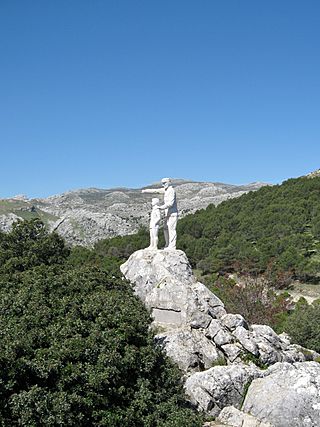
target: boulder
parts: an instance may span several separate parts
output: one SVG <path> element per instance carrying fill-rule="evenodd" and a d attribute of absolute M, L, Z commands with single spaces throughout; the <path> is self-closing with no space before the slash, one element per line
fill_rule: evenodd
<path fill-rule="evenodd" d="M 269 423 L 266 423 L 257 419 L 257 418 L 252 415 L 243 412 L 236 408 L 232 406 L 228 406 L 223 409 L 219 414 L 218 421 L 223 423 L 225 425 L 232 427 L 275 427 Z"/>
<path fill-rule="evenodd" d="M 221 347 L 221 348 L 223 352 L 226 356 L 227 358 L 230 362 L 234 362 L 242 353 L 242 349 L 240 345 L 238 344 L 226 344 Z"/>
<path fill-rule="evenodd" d="M 222 315 L 221 320 L 222 324 L 227 327 L 230 331 L 234 331 L 238 326 L 242 326 L 243 328 L 248 329 L 248 325 L 244 318 L 239 314 L 227 314 L 223 316 Z"/>
<path fill-rule="evenodd" d="M 207 288 L 195 278 L 185 253 L 179 250 L 167 251 L 157 250 L 139 250 L 131 255 L 127 262 L 121 266 L 121 271 L 132 284 L 136 293 L 150 310 L 153 318 L 153 328 L 162 332 L 156 335 L 155 340 L 184 372 L 197 371 L 210 368 L 216 363 L 226 363 L 224 355 L 217 347 L 215 343 L 211 338 L 209 330 L 213 333 L 214 328 L 218 327 L 222 335 L 220 345 L 233 341 L 229 331 L 220 324 L 218 319 L 226 314 L 223 303 Z"/>
<path fill-rule="evenodd" d="M 223 331 L 222 325 L 221 325 L 220 321 L 216 319 L 212 319 L 210 324 L 206 330 L 206 337 L 210 339 L 214 339 L 215 336 L 221 331 Z"/>
<path fill-rule="evenodd" d="M 234 330 L 233 334 L 235 338 L 236 338 L 245 350 L 257 357 L 259 355 L 259 351 L 258 346 L 254 340 L 253 341 L 252 336 L 248 330 L 243 327 L 243 326 L 240 325 Z"/>
<path fill-rule="evenodd" d="M 157 334 L 155 338 L 156 343 L 162 347 L 170 358 L 178 365 L 181 370 L 185 372 L 198 371 L 211 368 L 216 363 L 226 363 L 223 353 L 216 347 L 214 343 L 206 338 L 202 332 L 196 329 L 187 328 L 183 329 L 177 329 Z"/>
<path fill-rule="evenodd" d="M 276 427 L 320 427 L 320 364 L 316 362 L 299 362 L 291 364 L 284 362 L 282 363 L 277 363 L 270 367 L 264 372 L 263 377 L 255 379 L 250 386 L 247 393 L 242 410 L 255 416 L 262 421 L 271 423 Z"/>
<path fill-rule="evenodd" d="M 226 313 L 222 301 L 211 292 L 193 276 L 191 267 L 184 252 L 179 250 L 165 251 L 161 250 L 155 251 L 146 249 L 138 251 L 131 255 L 127 262 L 121 266 L 121 270 L 125 277 L 133 284 L 135 292 L 152 312 L 155 323 L 179 326 L 189 325 L 196 328 L 208 328 L 210 321 L 214 317 L 221 316 Z"/>
<path fill-rule="evenodd" d="M 185 386 L 185 390 L 191 401 L 198 409 L 207 413 L 213 416 L 217 416 L 224 407 L 232 405 L 239 408 L 244 398 L 248 384 L 255 378 L 260 376 L 260 370 L 253 365 L 251 366 L 240 364 L 235 365 L 223 366 L 217 366 L 202 372 L 198 372 L 193 374 L 186 379 Z"/>
<path fill-rule="evenodd" d="M 220 347 L 226 344 L 229 344 L 234 340 L 232 335 L 229 332 L 222 329 L 213 337 L 215 343 Z"/>

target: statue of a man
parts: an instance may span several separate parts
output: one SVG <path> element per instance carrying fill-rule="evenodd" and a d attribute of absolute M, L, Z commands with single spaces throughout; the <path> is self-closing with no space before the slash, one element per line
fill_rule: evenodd
<path fill-rule="evenodd" d="M 161 181 L 163 188 L 159 189 L 145 189 L 141 191 L 144 193 L 164 193 L 164 202 L 159 208 L 164 211 L 165 215 L 164 222 L 164 235 L 166 244 L 164 249 L 171 250 L 176 249 L 176 240 L 177 236 L 176 232 L 176 228 L 178 217 L 178 211 L 177 207 L 176 194 L 174 189 L 171 184 L 171 178 L 163 178 Z"/>

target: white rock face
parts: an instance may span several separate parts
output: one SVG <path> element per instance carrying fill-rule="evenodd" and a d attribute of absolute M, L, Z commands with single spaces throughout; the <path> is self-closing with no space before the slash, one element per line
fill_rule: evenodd
<path fill-rule="evenodd" d="M 269 368 L 264 374 L 262 378 L 255 379 L 250 386 L 243 406 L 243 410 L 250 413 L 263 421 L 269 422 L 276 427 L 320 427 L 320 364 L 315 362 L 303 362 L 301 363 L 277 363 Z"/>
<path fill-rule="evenodd" d="M 207 339 L 199 329 L 182 328 L 164 332 L 156 335 L 155 339 L 156 343 L 160 344 L 165 350 L 168 356 L 177 363 L 180 368 L 185 372 L 196 370 L 211 368 L 214 364 L 224 360 L 224 355 L 213 342 Z"/>
<path fill-rule="evenodd" d="M 260 375 L 260 370 L 253 365 L 236 364 L 227 366 L 217 366 L 202 372 L 195 373 L 186 379 L 185 388 L 187 394 L 190 398 L 190 401 L 201 410 L 213 416 L 217 416 L 225 406 L 233 405 L 239 408 L 244 398 L 246 387 L 250 384 L 252 380 Z"/>
<path fill-rule="evenodd" d="M 12 213 L 5 215 L 0 215 L 0 230 L 5 231 L 3 232 L 8 232 L 11 230 L 13 223 L 20 219 L 18 216 Z"/>
<path fill-rule="evenodd" d="M 163 326 L 199 328 L 203 329 L 208 327 L 212 319 L 226 314 L 222 301 L 218 298 L 193 276 L 191 267 L 184 252 L 179 250 L 173 250 L 169 251 L 161 250 L 157 251 L 145 249 L 135 252 L 121 268 L 123 274 L 134 286 L 135 292 L 152 312 L 155 323 Z"/>
<path fill-rule="evenodd" d="M 315 379 L 312 383 L 311 377 L 317 378 L 320 367 L 317 363 L 305 362 L 307 357 L 311 359 L 317 357 L 317 353 L 308 351 L 290 343 L 290 338 L 285 334 L 278 335 L 267 325 L 249 325 L 241 315 L 226 313 L 223 302 L 218 298 L 193 276 L 191 267 L 184 252 L 179 250 L 169 251 L 145 249 L 135 252 L 121 268 L 122 273 L 131 282 L 136 293 L 150 311 L 153 318 L 153 326 L 158 333 L 155 337 L 155 341 L 180 368 L 185 373 L 185 390 L 191 402 L 200 410 L 216 417 L 224 407 L 232 405 L 235 409 L 229 413 L 229 425 L 233 426 L 231 419 L 242 419 L 240 426 L 268 427 L 270 422 L 274 427 L 295 426 L 300 424 L 284 424 L 276 417 L 283 412 L 289 413 L 284 422 L 291 416 L 297 417 L 302 426 L 320 426 L 320 424 L 307 424 L 307 413 L 313 423 L 320 406 L 320 384 Z M 291 397 L 287 405 L 305 409 L 290 413 L 286 405 L 281 403 L 287 393 Z M 248 389 L 244 410 L 253 416 L 239 412 Z M 273 412 L 269 409 L 268 396 L 272 396 Z M 310 397 L 311 401 L 309 407 L 306 402 Z M 273 418 L 268 417 L 269 412 L 273 414 Z M 269 369 L 260 369 L 272 365 Z"/>
<path fill-rule="evenodd" d="M 237 427 L 274 427 L 272 424 L 263 422 L 259 420 L 255 417 L 249 414 L 243 412 L 232 406 L 224 408 L 219 415 L 218 421 L 222 422 L 224 426 Z"/>

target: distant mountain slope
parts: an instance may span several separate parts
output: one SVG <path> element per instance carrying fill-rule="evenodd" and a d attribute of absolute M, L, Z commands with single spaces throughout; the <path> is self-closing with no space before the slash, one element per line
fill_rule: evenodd
<path fill-rule="evenodd" d="M 132 234 L 138 231 L 140 227 L 148 225 L 152 194 L 142 194 L 140 189 L 117 188 L 113 189 L 102 189 L 90 188 L 68 192 L 43 199 L 35 199 L 29 200 L 21 196 L 11 199 L 0 200 L 0 229 L 9 230 L 13 221 L 19 218 L 41 217 L 51 230 L 55 230 L 70 243 L 91 246 L 98 240 L 120 235 Z M 207 207 L 210 204 L 217 205 L 223 201 L 240 196 L 250 191 L 254 191 L 266 185 L 262 183 L 255 183 L 239 186 L 220 183 L 198 182 L 183 180 L 172 180 L 177 192 L 179 209 L 181 217 Z M 160 187 L 160 183 L 156 183 L 147 187 Z"/>

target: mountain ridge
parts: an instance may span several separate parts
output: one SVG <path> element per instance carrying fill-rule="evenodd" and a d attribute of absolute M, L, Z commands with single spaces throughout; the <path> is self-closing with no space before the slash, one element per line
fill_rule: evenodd
<path fill-rule="evenodd" d="M 50 230 L 55 230 L 72 245 L 92 246 L 99 240 L 116 236 L 136 233 L 140 228 L 148 225 L 152 194 L 140 194 L 143 188 L 156 188 L 160 186 L 160 182 L 156 182 L 141 188 L 127 188 L 119 187 L 108 189 L 100 189 L 92 187 L 85 189 L 72 190 L 44 198 L 37 198 L 29 199 L 22 195 L 0 200 L 0 229 L 7 231 L 11 228 L 14 221 L 18 219 L 29 219 L 33 217 L 40 217 L 46 224 Z M 173 179 L 172 181 L 177 193 L 180 217 L 207 207 L 210 203 L 216 205 L 231 198 L 238 197 L 250 191 L 254 191 L 269 184 L 255 182 L 244 185 L 204 182 L 180 179 Z"/>

